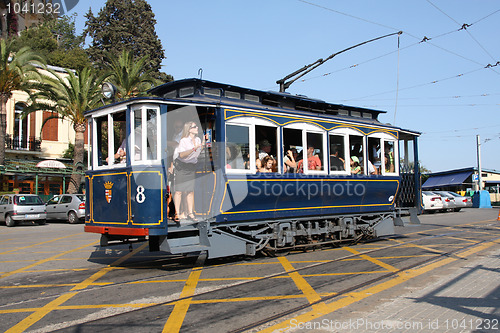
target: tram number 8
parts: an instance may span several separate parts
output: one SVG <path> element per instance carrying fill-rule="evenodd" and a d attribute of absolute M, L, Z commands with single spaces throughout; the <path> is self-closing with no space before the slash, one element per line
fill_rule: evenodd
<path fill-rule="evenodd" d="M 137 188 L 136 201 L 137 203 L 142 204 L 146 199 L 146 197 L 144 193 L 145 192 L 145 188 L 141 185 L 140 184 Z"/>

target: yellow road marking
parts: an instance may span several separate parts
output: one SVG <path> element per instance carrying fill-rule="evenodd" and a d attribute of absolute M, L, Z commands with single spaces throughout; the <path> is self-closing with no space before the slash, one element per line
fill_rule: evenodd
<path fill-rule="evenodd" d="M 259 297 L 248 297 L 228 299 L 216 299 L 194 300 L 190 304 L 213 304 L 222 303 L 241 302 L 273 300 L 301 299 L 307 297 L 302 294 L 300 295 L 265 296 Z M 161 304 L 159 303 L 154 302 L 150 303 L 136 303 L 114 304 L 103 304 L 81 305 L 60 305 L 52 310 L 74 310 L 91 309 L 114 308 L 142 308 Z M 42 308 L 20 308 L 16 309 L 0 310 L 0 314 L 22 313 L 27 312 L 36 312 Z M 335 295 L 337 293 L 321 293 L 320 296 L 326 297 Z M 163 305 L 173 305 L 178 301 L 173 301 Z"/>
<path fill-rule="evenodd" d="M 5 333 L 16 333 L 24 331 L 37 322 L 49 313 L 68 300 L 77 294 L 77 291 L 72 293 L 68 293 L 57 298 L 43 307 L 38 309 L 33 313 L 14 326 L 7 330 Z"/>
<path fill-rule="evenodd" d="M 75 283 L 68 284 L 64 284 L 63 283 L 59 284 L 45 284 L 29 285 L 25 285 L 5 286 L 0 286 L 0 289 L 15 289 L 34 288 L 41 288 L 60 287 L 64 287 L 75 286 Z M 109 282 L 102 282 L 100 283 L 94 283 L 91 285 L 104 286 L 109 285 L 115 283 Z"/>
<path fill-rule="evenodd" d="M 79 293 L 78 291 L 65 293 L 41 308 L 14 326 L 9 329 L 6 333 L 23 332 L 52 311 L 57 309 L 61 305 Z M 103 272 L 108 272 L 115 267 L 111 266 L 122 264 L 121 263 L 143 249 L 149 244 L 145 242 L 142 246 L 114 262 L 107 267 L 102 269 L 84 281 L 78 284 L 70 290 L 81 290 L 94 283 L 95 280 L 103 276 Z M 74 250 L 64 252 L 61 255 L 80 249 L 84 247 L 80 247 Z M 45 262 L 50 261 L 50 258 L 46 259 L 40 262 Z M 94 242 L 89 245 L 98 243 L 99 242 Z M 26 267 L 27 268 L 34 266 L 32 265 Z M 59 255 L 54 257 L 61 256 Z"/>
<path fill-rule="evenodd" d="M 93 245 L 99 243 L 97 242 L 93 242 L 80 247 L 79 247 L 75 249 L 66 251 L 54 256 L 44 259 L 38 261 L 32 264 L 22 268 L 0 275 L 0 279 L 8 277 L 18 273 L 23 272 L 28 269 L 39 265 L 53 260 L 65 255 Z"/>
<path fill-rule="evenodd" d="M 394 239 L 390 239 L 393 241 L 404 245 L 401 246 L 406 247 L 415 247 L 423 249 L 431 252 L 440 253 L 444 253 L 444 251 L 436 249 L 427 246 L 412 244 L 414 243 L 404 244 L 405 242 L 400 240 Z"/>
<path fill-rule="evenodd" d="M 76 234 L 70 235 L 54 239 L 27 246 L 22 247 L 0 253 L 0 255 L 9 253 L 25 249 L 53 242 L 63 239 L 73 237 L 75 236 L 85 234 L 83 233 L 78 233 Z"/>
<path fill-rule="evenodd" d="M 82 290 L 86 288 L 100 278 L 109 272 L 113 270 L 119 265 L 134 255 L 134 254 L 139 252 L 149 245 L 147 241 L 138 248 L 124 256 L 119 259 L 111 264 L 107 267 L 100 270 L 88 278 L 71 289 L 71 291 L 78 290 Z"/>
<path fill-rule="evenodd" d="M 189 276 L 181 293 L 180 298 L 191 297 L 184 299 L 177 301 L 163 329 L 162 333 L 179 332 L 190 305 L 193 296 L 202 271 L 202 267 L 194 267 Z"/>
<path fill-rule="evenodd" d="M 278 260 L 282 265 L 285 271 L 289 272 L 288 275 L 290 276 L 297 287 L 306 297 L 310 304 L 321 300 L 321 297 L 319 295 L 301 275 L 296 271 L 294 271 L 295 269 L 285 257 L 279 257 Z"/>
<path fill-rule="evenodd" d="M 341 298 L 330 303 L 325 304 L 320 311 L 313 308 L 312 310 L 284 321 L 262 330 L 259 332 L 273 332 L 277 330 L 283 330 L 291 327 L 291 323 L 304 323 L 314 320 L 366 298 L 405 282 L 411 279 L 458 260 L 457 258 L 448 257 L 415 269 L 410 269 L 399 272 L 394 278 L 359 291 L 348 293 Z M 488 242 L 482 245 L 478 245 L 470 249 L 455 255 L 459 258 L 464 258 L 478 252 L 486 249 L 499 243 L 496 241 Z"/>
<path fill-rule="evenodd" d="M 358 255 L 362 258 L 371 262 L 379 266 L 388 270 L 389 271 L 394 272 L 398 271 L 398 269 L 394 267 L 379 260 L 357 251 L 349 247 L 343 247 L 343 248 L 352 253 Z"/>
<path fill-rule="evenodd" d="M 412 258 L 425 257 L 432 256 L 436 256 L 439 254 L 425 254 L 423 255 L 413 255 L 397 256 L 393 256 L 375 257 L 372 258 L 382 260 L 389 259 L 393 259 Z M 359 261 L 364 260 L 366 259 L 358 258 L 348 258 L 350 259 L 345 259 L 342 261 Z"/>
<path fill-rule="evenodd" d="M 479 241 L 463 238 L 452 236 L 447 236 L 446 238 L 459 240 L 471 243 L 479 243 Z"/>

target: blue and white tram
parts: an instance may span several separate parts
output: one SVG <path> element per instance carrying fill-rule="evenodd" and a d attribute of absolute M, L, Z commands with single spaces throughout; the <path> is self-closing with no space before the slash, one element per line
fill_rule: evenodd
<path fill-rule="evenodd" d="M 378 117 L 383 111 L 333 104 L 310 98 L 282 93 L 260 91 L 197 79 L 187 79 L 164 84 L 149 91 L 156 97 L 138 98 L 116 103 L 86 113 L 89 123 L 89 167 L 86 176 L 87 199 L 85 231 L 101 234 L 101 245 L 148 240 L 150 251 L 163 251 L 174 254 L 207 251 L 210 258 L 241 254 L 252 255 L 263 249 L 275 250 L 391 234 L 402 211 L 414 212 L 420 208 L 420 176 L 418 170 L 417 132 L 402 129 L 379 122 Z M 203 131 L 199 131 L 206 144 L 196 164 L 195 193 L 195 212 L 198 221 L 175 222 L 168 216 L 172 214 L 170 190 L 175 191 L 175 176 L 174 159 L 180 125 L 193 120 Z M 259 167 L 263 155 L 271 156 L 273 161 L 265 171 Z"/>

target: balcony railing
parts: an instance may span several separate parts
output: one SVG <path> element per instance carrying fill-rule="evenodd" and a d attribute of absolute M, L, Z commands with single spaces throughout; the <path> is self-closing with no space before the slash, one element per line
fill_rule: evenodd
<path fill-rule="evenodd" d="M 8 135 L 5 137 L 6 149 L 14 150 L 25 151 L 41 152 L 41 140 L 35 137 L 25 138 L 13 137 L 12 135 Z"/>

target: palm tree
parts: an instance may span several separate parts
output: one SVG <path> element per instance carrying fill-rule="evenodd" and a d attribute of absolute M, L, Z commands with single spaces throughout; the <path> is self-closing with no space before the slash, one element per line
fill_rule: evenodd
<path fill-rule="evenodd" d="M 30 94 L 35 90 L 38 84 L 37 79 L 40 75 L 35 65 L 43 66 L 44 62 L 42 58 L 31 50 L 29 47 L 23 47 L 16 52 L 14 52 L 12 41 L 7 43 L 3 38 L 0 42 L 0 165 L 4 165 L 5 161 L 5 144 L 6 130 L 7 102 L 12 96 L 13 91 L 24 91 Z"/>
<path fill-rule="evenodd" d="M 33 96 L 31 105 L 25 109 L 25 114 L 31 113 L 41 109 L 53 112 L 52 116 L 45 119 L 42 126 L 46 124 L 48 120 L 55 119 L 68 119 L 73 125 L 75 132 L 75 141 L 74 152 L 73 171 L 68 189 L 68 193 L 77 193 L 81 181 L 84 152 L 84 133 L 86 129 L 86 121 L 84 117 L 84 112 L 96 108 L 101 99 L 101 85 L 107 76 L 103 75 L 99 76 L 95 70 L 89 66 L 79 71 L 75 72 L 66 68 L 67 77 L 62 77 L 52 70 L 48 69 L 50 75 L 43 76 L 43 84 L 39 87 L 39 91 Z"/>
<path fill-rule="evenodd" d="M 147 57 L 142 57 L 136 60 L 129 51 L 123 50 L 121 54 L 118 58 L 109 53 L 106 54 L 108 62 L 107 66 L 108 73 L 110 77 L 109 81 L 117 88 L 117 98 L 122 100 L 145 95 L 148 90 L 154 86 L 158 81 L 151 76 L 152 70 L 147 69 L 146 65 Z"/>

